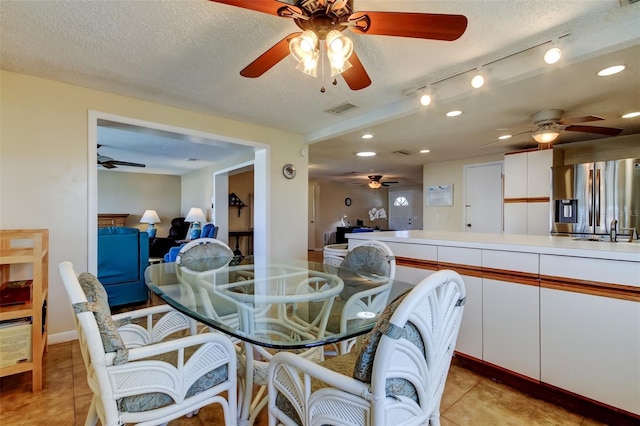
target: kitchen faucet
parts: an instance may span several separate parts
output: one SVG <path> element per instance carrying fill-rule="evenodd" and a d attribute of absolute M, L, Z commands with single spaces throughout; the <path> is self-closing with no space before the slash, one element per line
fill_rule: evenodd
<path fill-rule="evenodd" d="M 617 219 L 613 219 L 611 222 L 610 227 L 610 241 L 613 242 L 617 242 L 617 227 L 618 221 Z"/>

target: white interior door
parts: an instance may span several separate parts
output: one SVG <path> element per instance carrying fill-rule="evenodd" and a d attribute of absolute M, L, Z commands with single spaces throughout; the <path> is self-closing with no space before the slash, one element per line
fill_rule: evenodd
<path fill-rule="evenodd" d="M 309 185 L 308 188 L 308 249 L 313 251 L 316 247 L 315 245 L 316 227 L 316 221 L 315 214 L 316 210 L 315 201 L 315 185 Z"/>
<path fill-rule="evenodd" d="M 392 192 L 389 192 L 389 228 L 392 230 L 409 230 L 413 229 L 413 203 L 412 199 L 413 194 L 412 191 L 396 191 Z"/>
<path fill-rule="evenodd" d="M 465 230 L 468 232 L 497 233 L 502 233 L 502 204 L 503 200 L 502 191 L 502 163 L 489 163 L 483 164 L 465 166 L 464 170 L 465 178 Z"/>

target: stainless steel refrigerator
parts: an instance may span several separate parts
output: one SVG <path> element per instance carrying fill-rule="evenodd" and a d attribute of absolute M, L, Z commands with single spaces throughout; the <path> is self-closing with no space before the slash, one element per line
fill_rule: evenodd
<path fill-rule="evenodd" d="M 640 158 L 636 158 L 552 167 L 552 189 L 553 220 L 552 235 L 574 235 L 578 237 L 592 237 L 611 236 L 612 224 L 617 225 L 616 231 L 620 236 L 632 233 L 631 229 L 640 229 Z"/>

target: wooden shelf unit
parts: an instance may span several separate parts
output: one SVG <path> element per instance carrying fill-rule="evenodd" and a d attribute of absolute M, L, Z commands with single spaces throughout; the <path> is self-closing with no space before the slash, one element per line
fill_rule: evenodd
<path fill-rule="evenodd" d="M 99 213 L 98 216 L 98 228 L 115 226 L 118 227 L 124 227 L 126 219 L 130 214 L 113 214 Z"/>
<path fill-rule="evenodd" d="M 0 284 L 16 278 L 12 276 L 12 266 L 25 269 L 31 264 L 31 275 L 32 285 L 30 302 L 18 305 L 0 306 L 0 321 L 4 321 L 25 318 L 31 318 L 31 361 L 18 363 L 0 368 L 0 377 L 30 371 L 32 372 L 32 390 L 36 392 L 42 389 L 42 359 L 47 346 L 47 313 L 49 244 L 49 231 L 45 229 L 18 229 L 14 230 L 0 230 Z M 25 272 L 21 270 L 20 275 Z"/>

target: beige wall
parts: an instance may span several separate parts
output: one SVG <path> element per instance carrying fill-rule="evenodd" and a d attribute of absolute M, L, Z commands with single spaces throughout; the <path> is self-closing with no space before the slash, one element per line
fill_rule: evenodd
<path fill-rule="evenodd" d="M 171 224 L 171 219 L 182 216 L 180 207 L 181 199 L 181 176 L 162 175 L 122 172 L 98 171 L 98 213 L 129 213 L 125 223 L 126 227 L 133 227 L 143 230 L 147 230 L 147 225 L 138 222 L 146 209 L 154 209 L 162 222 L 155 225 L 158 237 L 164 237 L 168 235 Z"/>
<path fill-rule="evenodd" d="M 340 225 L 340 219 L 344 213 L 348 216 L 345 220 L 356 226 L 356 219 L 362 219 L 365 226 L 378 226 L 383 229 L 387 227 L 387 220 L 381 220 L 370 222 L 368 212 L 372 207 L 384 207 L 388 212 L 388 188 L 382 188 L 374 190 L 369 188 L 365 185 L 359 185 L 325 182 L 308 182 L 316 186 L 316 245 L 316 249 L 321 249 L 324 244 L 324 232 L 336 232 L 336 227 Z M 348 197 L 352 199 L 352 206 L 346 206 L 344 200 Z"/>
<path fill-rule="evenodd" d="M 423 165 L 423 188 L 444 184 L 453 184 L 453 206 L 449 207 L 428 207 L 424 206 L 424 195 L 422 200 L 423 210 L 423 230 L 430 230 L 457 231 L 464 231 L 464 207 L 463 203 L 464 197 L 464 166 L 474 164 L 479 164 L 497 161 L 503 161 L 503 155 L 493 155 L 438 163 L 431 163 Z M 438 220 L 436 215 L 440 215 Z"/>
<path fill-rule="evenodd" d="M 268 192 L 267 221 L 270 233 L 279 236 L 278 243 L 268 240 L 272 255 L 305 257 L 307 222 L 307 160 L 299 154 L 304 142 L 300 135 L 127 97 L 5 71 L 0 71 L 0 118 L 0 228 L 46 228 L 50 229 L 49 304 L 51 336 L 74 329 L 70 307 L 57 270 L 57 264 L 65 259 L 73 263 L 77 271 L 87 270 L 89 256 L 97 256 L 88 250 L 88 214 L 91 202 L 88 198 L 88 170 L 95 168 L 95 159 L 88 159 L 88 115 L 90 110 L 219 135 L 227 140 L 248 141 L 269 146 L 267 169 Z M 282 177 L 281 168 L 285 163 L 294 163 L 298 168 L 298 177 L 292 181 Z M 206 196 L 210 200 L 210 190 Z"/>

